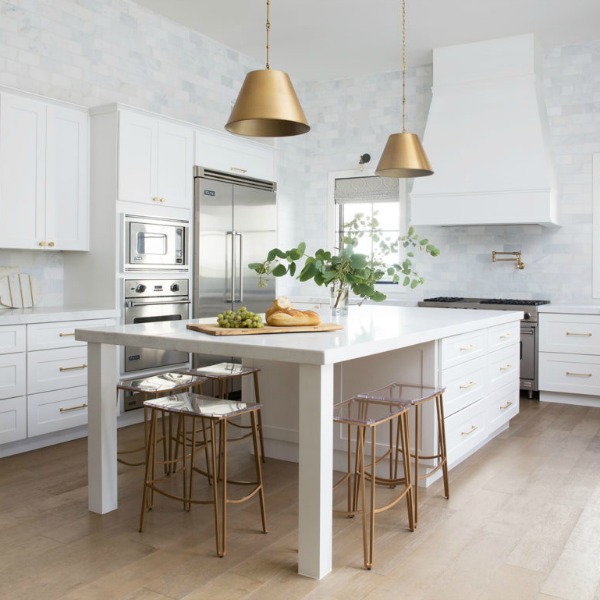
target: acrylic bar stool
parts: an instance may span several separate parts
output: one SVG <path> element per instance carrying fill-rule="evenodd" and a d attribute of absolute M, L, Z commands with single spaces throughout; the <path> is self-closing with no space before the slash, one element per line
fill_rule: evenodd
<path fill-rule="evenodd" d="M 334 406 L 334 422 L 346 425 L 348 440 L 348 457 L 347 473 L 334 485 L 335 489 L 345 481 L 347 481 L 348 511 L 335 511 L 350 517 L 360 512 L 362 516 L 363 536 L 363 556 L 365 569 L 372 569 L 374 550 L 374 536 L 375 514 L 390 509 L 405 497 L 407 502 L 408 521 L 410 530 L 414 531 L 413 486 L 411 480 L 411 473 L 409 452 L 403 453 L 404 475 L 398 479 L 394 456 L 390 449 L 394 447 L 410 448 L 408 415 L 409 406 L 383 400 L 360 397 L 353 397 Z M 393 437 L 395 431 L 399 437 L 395 442 L 390 438 L 389 447 L 383 456 L 377 457 L 377 427 L 389 423 L 389 434 Z M 401 492 L 385 505 L 376 507 L 376 487 L 381 484 L 393 488 L 402 485 Z M 386 458 L 390 461 L 390 477 L 377 476 L 377 465 Z M 356 428 L 355 462 L 352 469 L 352 429 Z M 370 432 L 371 450 L 369 463 L 365 458 L 367 450 L 367 431 Z M 366 490 L 366 480 L 370 480 L 369 501 L 367 507 Z"/>
<path fill-rule="evenodd" d="M 120 393 L 129 394 L 140 398 L 142 402 L 167 395 L 199 388 L 206 380 L 196 375 L 177 372 L 171 372 L 151 376 L 120 381 L 116 386 L 117 394 L 117 402 Z M 145 444 L 132 449 L 117 451 L 117 461 L 127 466 L 139 466 L 145 464 L 145 460 L 133 458 L 145 451 Z M 164 457 L 168 455 L 169 451 L 168 440 L 173 439 L 171 422 L 162 421 L 162 440 Z M 145 429 L 144 440 L 148 437 Z M 167 426 L 170 430 L 167 435 Z"/>
<path fill-rule="evenodd" d="M 182 502 L 185 509 L 190 510 L 192 504 L 212 504 L 214 508 L 215 531 L 217 554 L 221 558 L 227 553 L 227 533 L 228 505 L 244 503 L 258 494 L 261 514 L 263 532 L 267 534 L 265 499 L 259 448 L 257 417 L 261 408 L 260 404 L 217 399 L 188 392 L 173 395 L 144 402 L 144 409 L 150 411 L 149 439 L 147 446 L 144 486 L 141 509 L 139 532 L 143 531 L 145 511 L 153 507 L 154 491 Z M 251 421 L 250 427 L 254 453 L 255 481 L 240 481 L 229 479 L 227 471 L 227 427 L 231 418 L 248 414 Z M 176 494 L 163 487 L 165 478 L 157 478 L 157 466 L 164 462 L 157 459 L 157 422 L 159 414 L 178 415 L 177 440 L 188 440 L 180 454 L 177 450 L 168 460 L 171 474 L 182 474 L 182 495 Z M 207 500 L 193 498 L 194 472 L 201 472 L 207 476 L 212 489 L 212 498 Z M 207 448 L 207 471 L 201 471 L 195 464 L 196 451 L 202 447 Z M 251 490 L 242 497 L 232 498 L 228 496 L 228 486 L 235 485 L 251 486 Z M 187 417 L 192 419 L 191 431 L 187 430 Z M 203 432 L 201 441 L 196 438 L 199 432 Z"/>
<path fill-rule="evenodd" d="M 238 363 L 224 362 L 208 366 L 182 371 L 182 373 L 189 374 L 200 377 L 212 383 L 212 396 L 216 398 L 226 399 L 232 390 L 234 380 L 246 376 L 252 376 L 254 395 L 254 401 L 260 404 L 260 398 L 258 376 L 260 369 L 251 367 L 244 366 Z M 264 441 L 263 436 L 262 416 L 259 410 L 257 418 L 260 444 L 260 456 L 265 463 Z M 249 430 L 251 426 L 238 423 L 231 422 L 230 425 L 239 429 L 244 429 Z M 228 441 L 236 441 L 247 437 L 251 434 L 249 432 L 239 437 L 234 437 Z"/>
<path fill-rule="evenodd" d="M 439 388 L 428 386 L 398 383 L 394 383 L 385 387 L 367 393 L 363 397 L 374 398 L 396 402 L 403 406 L 411 406 L 414 411 L 414 449 L 410 456 L 414 462 L 415 527 L 418 521 L 418 507 L 419 481 L 425 480 L 441 470 L 442 472 L 445 498 L 449 499 L 450 495 L 443 401 L 443 394 L 446 388 Z M 420 453 L 420 446 L 422 418 L 422 409 L 426 403 L 433 403 L 437 433 L 437 453 L 426 455 Z M 436 464 L 432 469 L 421 473 L 420 460 L 435 460 Z M 400 453 L 404 453 L 402 448 L 396 447 L 396 464 Z"/>

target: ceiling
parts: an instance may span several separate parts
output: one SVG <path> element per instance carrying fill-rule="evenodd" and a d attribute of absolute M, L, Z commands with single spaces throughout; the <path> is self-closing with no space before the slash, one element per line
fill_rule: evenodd
<path fill-rule="evenodd" d="M 288 72 L 295 81 L 338 79 L 399 70 L 401 63 L 401 0 L 271 0 L 271 44 L 270 67 Z M 409 67 L 432 63 L 432 48 L 534 32 L 544 47 L 549 48 L 583 41 L 600 40 L 600 0 L 407 0 L 407 61 Z M 266 0 L 134 0 L 139 4 L 265 63 L 265 42 Z"/>

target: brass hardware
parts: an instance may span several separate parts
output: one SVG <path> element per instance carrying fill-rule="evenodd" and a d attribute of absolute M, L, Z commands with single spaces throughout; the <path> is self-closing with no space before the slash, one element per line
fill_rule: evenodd
<path fill-rule="evenodd" d="M 279 137 L 292 136 L 307 133 L 310 129 L 294 88 L 288 74 L 282 71 L 270 69 L 270 0 L 267 0 L 266 42 L 266 68 L 262 70 L 250 71 L 246 76 L 225 128 L 232 133 L 240 135 L 259 137 Z"/>
<path fill-rule="evenodd" d="M 60 367 L 58 371 L 63 372 L 75 370 L 79 370 L 87 368 L 87 364 L 83 364 L 81 365 L 69 367 Z"/>
<path fill-rule="evenodd" d="M 492 251 L 492 262 L 510 261 L 514 261 L 516 264 L 516 269 L 522 270 L 525 268 L 525 264 L 521 259 L 521 251 L 503 252 L 496 251 Z M 497 259 L 498 255 L 509 255 L 514 258 L 498 258 Z"/>
<path fill-rule="evenodd" d="M 459 349 L 461 352 L 466 351 L 473 350 L 476 346 L 473 344 L 465 344 L 467 345 L 460 346 Z"/>
<path fill-rule="evenodd" d="M 501 367 L 498 369 L 502 372 L 510 371 L 508 370 L 512 369 L 512 365 L 510 364 L 505 365 L 507 366 Z"/>
<path fill-rule="evenodd" d="M 230 170 L 242 173 L 246 173 L 247 171 L 247 169 L 240 168 L 238 167 L 231 167 Z"/>
<path fill-rule="evenodd" d="M 69 332 L 67 333 L 63 332 L 59 333 L 59 337 L 61 337 L 74 336 L 75 334 L 74 330 L 73 332 Z"/>
<path fill-rule="evenodd" d="M 592 374 L 590 373 L 579 373 L 566 371 L 566 375 L 569 376 L 579 377 L 583 377 L 587 378 L 592 377 Z"/>
<path fill-rule="evenodd" d="M 159 200 L 160 203 L 164 203 L 165 202 L 165 198 L 162 198 L 162 196 Z"/>
<path fill-rule="evenodd" d="M 49 247 L 54 247 L 55 243 L 52 241 L 51 240 L 48 244 Z"/>
<path fill-rule="evenodd" d="M 459 389 L 467 389 L 475 385 L 476 385 L 477 382 L 472 380 L 465 384 L 461 384 L 459 387 Z"/>
<path fill-rule="evenodd" d="M 87 403 L 83 403 L 83 404 L 76 406 L 64 408 L 61 407 L 58 411 L 62 413 L 80 409 L 87 408 L 88 404 Z"/>
<path fill-rule="evenodd" d="M 566 334 L 568 336 L 574 336 L 591 337 L 593 333 L 589 332 L 584 333 L 576 332 L 571 332 L 567 331 Z"/>
<path fill-rule="evenodd" d="M 155 197 L 152 198 L 153 203 L 154 202 L 158 202 L 159 200 L 159 198 L 155 196 Z"/>
<path fill-rule="evenodd" d="M 478 427 L 474 425 L 472 425 L 469 431 L 465 432 L 461 432 L 461 436 L 465 436 L 469 435 L 478 429 Z"/>
<path fill-rule="evenodd" d="M 509 334 L 504 334 L 499 336 L 500 340 L 504 340 L 512 338 L 512 334 L 508 333 Z"/>
<path fill-rule="evenodd" d="M 41 247 L 45 247 L 46 246 L 46 242 L 44 241 L 40 241 L 38 245 Z"/>
<path fill-rule="evenodd" d="M 379 176 L 402 178 L 408 178 L 433 175 L 433 171 L 419 138 L 417 134 L 407 133 L 405 125 L 406 86 L 406 0 L 402 0 L 402 133 L 390 134 L 385 147 L 376 169 L 375 174 Z"/>
<path fill-rule="evenodd" d="M 511 401 L 507 401 L 506 404 L 500 406 L 499 408 L 502 410 L 503 410 L 511 406 L 514 403 Z"/>

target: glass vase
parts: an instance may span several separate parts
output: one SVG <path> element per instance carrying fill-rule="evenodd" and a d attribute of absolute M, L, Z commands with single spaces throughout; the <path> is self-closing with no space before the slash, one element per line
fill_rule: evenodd
<path fill-rule="evenodd" d="M 330 305 L 332 316 L 346 316 L 348 313 L 348 306 L 349 290 L 348 286 L 342 285 L 332 285 L 330 288 Z"/>

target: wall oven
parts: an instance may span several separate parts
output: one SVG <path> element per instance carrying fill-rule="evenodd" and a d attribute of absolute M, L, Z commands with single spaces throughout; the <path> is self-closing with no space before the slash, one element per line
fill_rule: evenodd
<path fill-rule="evenodd" d="M 185 279 L 127 279 L 124 283 L 124 324 L 138 324 L 185 320 L 189 319 L 190 315 L 189 280 Z M 123 356 L 123 372 L 128 373 L 164 369 L 175 365 L 180 366 L 187 364 L 189 360 L 189 354 L 177 351 L 171 351 L 125 346 Z"/>
<path fill-rule="evenodd" d="M 521 359 L 520 364 L 520 389 L 528 391 L 530 399 L 538 390 L 538 306 L 551 303 L 547 300 L 495 299 L 486 299 L 455 297 L 437 297 L 425 299 L 418 303 L 419 307 L 462 308 L 496 310 L 519 310 L 524 312 L 524 317 L 521 321 L 520 332 Z"/>
<path fill-rule="evenodd" d="M 175 219 L 163 219 L 125 214 L 124 219 L 124 271 L 160 271 L 169 270 L 188 271 L 188 244 L 189 222 Z"/>

